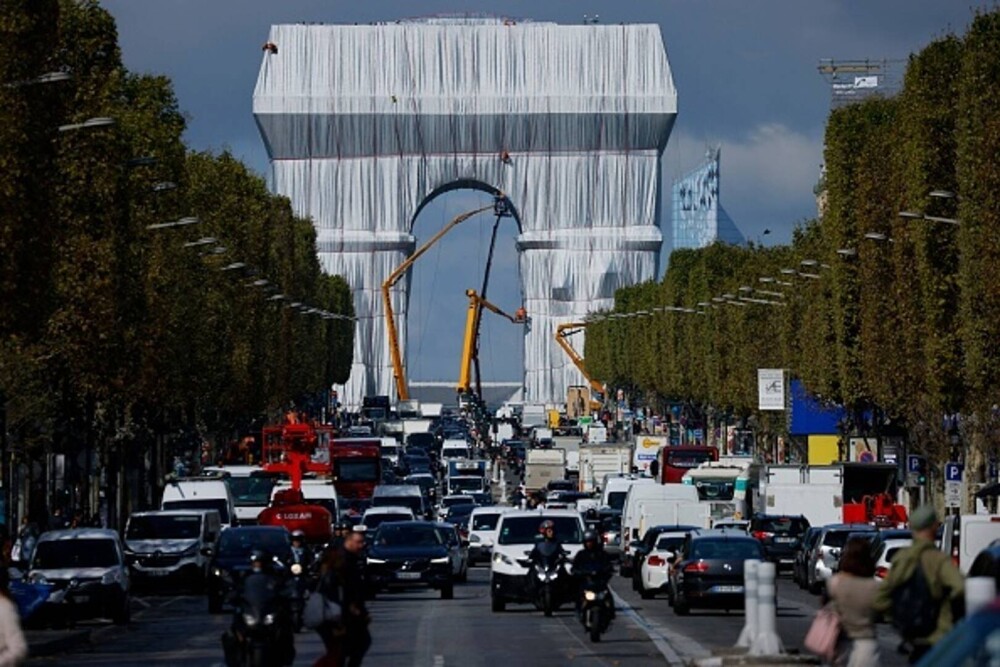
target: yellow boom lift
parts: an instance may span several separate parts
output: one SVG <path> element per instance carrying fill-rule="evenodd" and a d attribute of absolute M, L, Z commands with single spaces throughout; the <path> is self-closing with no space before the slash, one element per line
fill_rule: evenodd
<path fill-rule="evenodd" d="M 520 324 L 526 322 L 526 313 L 523 307 L 518 309 L 514 315 L 510 315 L 478 294 L 475 290 L 470 289 L 465 292 L 469 301 L 458 383 L 456 389 L 459 394 L 464 394 L 471 391 L 471 370 L 474 357 L 476 353 L 479 327 L 483 307 L 515 324 Z"/>
<path fill-rule="evenodd" d="M 570 344 L 568 337 L 582 331 L 589 325 L 585 322 L 571 322 L 558 325 L 555 334 L 555 339 L 558 344 L 585 378 L 593 394 L 591 404 L 591 409 L 599 409 L 605 390 L 604 386 L 590 375 L 584 363 L 584 359 Z"/>
<path fill-rule="evenodd" d="M 409 400 L 408 386 L 400 351 L 398 335 L 391 300 L 391 288 L 402 278 L 413 263 L 452 229 L 469 218 L 484 211 L 494 209 L 494 204 L 461 214 L 453 219 L 394 270 L 382 284 L 382 292 L 391 360 L 399 400 Z"/>

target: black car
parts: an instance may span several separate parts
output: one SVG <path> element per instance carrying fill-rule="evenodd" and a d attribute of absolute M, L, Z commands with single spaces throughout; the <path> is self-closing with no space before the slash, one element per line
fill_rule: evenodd
<path fill-rule="evenodd" d="M 223 604 L 238 582 L 251 568 L 250 560 L 253 551 L 258 550 L 287 564 L 291 559 L 291 546 L 290 535 L 285 528 L 274 526 L 248 526 L 231 528 L 222 532 L 216 546 L 212 553 L 207 584 L 208 604 L 210 614 L 221 612 Z"/>
<path fill-rule="evenodd" d="M 646 556 L 652 551 L 656 544 L 658 536 L 662 533 L 671 532 L 680 532 L 699 531 L 698 527 L 690 525 L 657 525 L 648 529 L 641 540 L 635 541 L 631 544 L 628 570 L 631 574 L 633 591 L 641 590 L 641 574 L 642 564 Z"/>
<path fill-rule="evenodd" d="M 430 473 L 414 473 L 406 476 L 402 482 L 405 485 L 414 485 L 419 486 L 428 504 L 432 504 L 436 503 L 439 487 L 437 479 Z"/>
<path fill-rule="evenodd" d="M 452 599 L 454 588 L 453 562 L 457 556 L 452 552 L 459 547 L 447 543 L 433 523 L 418 521 L 384 523 L 376 531 L 370 543 L 366 565 L 367 583 L 374 589 L 414 587 L 428 587 L 439 590 L 442 599 Z"/>
<path fill-rule="evenodd" d="M 750 535 L 758 540 L 763 548 L 765 559 L 775 563 L 779 570 L 783 567 L 791 567 L 806 532 L 810 526 L 809 522 L 804 516 L 770 515 L 757 514 L 751 519 L 749 530 Z"/>
<path fill-rule="evenodd" d="M 407 451 L 414 451 L 418 449 L 426 451 L 432 449 L 436 446 L 436 439 L 432 433 L 426 432 L 420 433 L 411 433 L 406 436 L 406 445 Z"/>
<path fill-rule="evenodd" d="M 817 540 L 822 531 L 822 527 L 809 527 L 800 542 L 795 554 L 792 569 L 792 577 L 794 582 L 802 589 L 806 588 L 807 582 L 807 572 L 810 553 L 815 546 Z"/>
<path fill-rule="evenodd" d="M 968 577 L 993 577 L 996 581 L 997 590 L 1000 591 L 1000 540 L 995 540 L 978 554 L 974 560 L 968 573 Z"/>
<path fill-rule="evenodd" d="M 707 532 L 690 535 L 686 538 L 672 562 L 669 592 L 672 606 L 677 615 L 687 615 L 692 608 L 736 609 L 744 607 L 744 560 L 765 560 L 764 551 L 759 541 L 751 537 L 725 532 Z"/>
<path fill-rule="evenodd" d="M 433 474 L 432 464 L 430 460 L 426 455 L 416 454 L 406 454 L 401 460 L 401 467 L 405 469 L 409 475 L 420 474 Z"/>

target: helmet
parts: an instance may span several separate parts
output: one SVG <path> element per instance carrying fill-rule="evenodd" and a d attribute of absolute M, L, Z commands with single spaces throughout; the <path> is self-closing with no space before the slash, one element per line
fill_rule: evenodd
<path fill-rule="evenodd" d="M 589 543 L 594 543 L 595 547 L 598 542 L 598 538 L 596 532 L 592 530 L 588 530 L 584 532 L 582 541 L 585 546 Z"/>
<path fill-rule="evenodd" d="M 539 533 L 544 534 L 548 530 L 555 530 L 555 523 L 551 520 L 547 519 L 542 522 L 539 527 Z"/>
<path fill-rule="evenodd" d="M 263 550 L 255 549 L 251 552 L 250 559 L 251 564 L 257 563 L 266 564 L 268 560 L 267 554 Z"/>
<path fill-rule="evenodd" d="M 295 529 L 291 534 L 291 538 L 293 541 L 297 540 L 304 541 L 305 536 L 304 532 L 300 529 Z"/>

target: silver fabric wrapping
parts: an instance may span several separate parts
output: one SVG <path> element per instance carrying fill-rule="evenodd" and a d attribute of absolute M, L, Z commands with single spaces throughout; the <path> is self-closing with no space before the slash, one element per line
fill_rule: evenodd
<path fill-rule="evenodd" d="M 561 402 L 567 386 L 583 380 L 551 338 L 557 324 L 612 305 L 615 288 L 657 277 L 661 235 L 659 229 L 660 158 L 676 113 L 676 93 L 657 26 L 565 26 L 543 23 L 506 24 L 502 21 L 442 21 L 368 26 L 282 25 L 272 27 L 270 38 L 279 53 L 265 55 L 254 95 L 254 112 L 272 160 L 272 188 L 289 197 L 296 212 L 314 219 L 323 269 L 345 276 L 354 291 L 358 319 L 353 372 L 341 395 L 345 405 L 358 406 L 365 395 L 395 393 L 379 289 L 384 278 L 414 250 L 413 223 L 422 206 L 448 188 L 467 187 L 507 194 L 516 212 L 522 287 L 531 324 L 525 329 L 524 376 L 526 402 Z M 393 294 L 403 344 L 406 339 L 408 283 L 402 280 Z M 437 230 L 420 229 L 423 239 Z"/>

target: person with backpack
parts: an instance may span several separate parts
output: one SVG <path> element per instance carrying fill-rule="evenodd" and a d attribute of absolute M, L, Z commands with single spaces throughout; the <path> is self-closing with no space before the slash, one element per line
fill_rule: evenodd
<path fill-rule="evenodd" d="M 910 664 L 915 664 L 940 640 L 951 630 L 955 622 L 964 615 L 964 577 L 948 556 L 937 548 L 934 541 L 939 522 L 933 506 L 925 505 L 914 511 L 910 518 L 910 528 L 913 535 L 913 544 L 895 554 L 889 574 L 876 595 L 873 607 L 876 612 L 887 615 L 906 643 L 911 647 L 909 658 Z"/>

